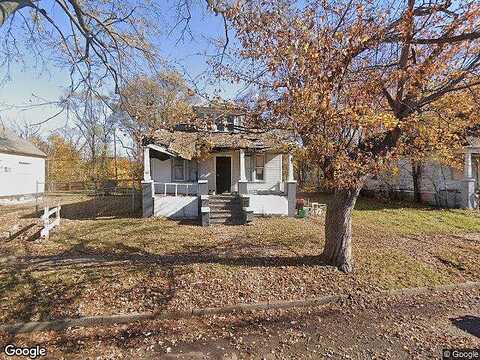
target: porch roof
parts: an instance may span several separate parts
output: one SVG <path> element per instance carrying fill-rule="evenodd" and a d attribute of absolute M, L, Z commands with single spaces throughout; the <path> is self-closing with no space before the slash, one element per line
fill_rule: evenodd
<path fill-rule="evenodd" d="M 202 157 L 211 152 L 242 149 L 259 152 L 272 151 L 272 152 L 285 153 L 295 146 L 295 142 L 292 133 L 284 130 L 277 130 L 265 132 L 230 133 L 216 132 L 192 132 L 178 131 L 158 130 L 148 142 L 153 144 L 162 146 L 168 151 L 177 155 L 185 159 L 190 159 Z"/>

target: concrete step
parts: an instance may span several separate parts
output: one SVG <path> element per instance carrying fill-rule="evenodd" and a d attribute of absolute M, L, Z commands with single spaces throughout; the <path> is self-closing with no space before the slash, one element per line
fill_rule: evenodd
<path fill-rule="evenodd" d="M 213 225 L 241 225 L 243 224 L 241 220 L 239 219 L 210 219 L 210 224 Z"/>
<path fill-rule="evenodd" d="M 239 208 L 232 208 L 228 209 L 218 208 L 210 208 L 210 213 L 219 214 L 224 214 L 237 213 L 241 213 L 241 209 Z"/>
<path fill-rule="evenodd" d="M 210 213 L 210 219 L 226 219 L 241 218 L 241 214 L 240 212 L 236 213 L 238 212 L 233 213 L 230 212 L 226 213 Z"/>
<path fill-rule="evenodd" d="M 240 204 L 225 204 L 209 203 L 208 205 L 211 209 L 228 210 L 241 209 L 241 208 Z"/>
<path fill-rule="evenodd" d="M 236 199 L 215 199 L 209 198 L 209 203 L 227 204 L 231 204 L 240 203 L 240 200 L 235 198 Z"/>

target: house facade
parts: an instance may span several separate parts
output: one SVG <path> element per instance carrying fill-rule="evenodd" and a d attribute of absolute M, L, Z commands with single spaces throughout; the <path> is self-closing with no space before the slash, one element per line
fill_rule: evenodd
<path fill-rule="evenodd" d="M 292 156 L 289 152 L 293 143 L 287 133 L 281 131 L 261 132 L 244 128 L 241 114 L 230 109 L 206 107 L 196 107 L 196 113 L 213 117 L 213 128 L 203 129 L 193 128 L 186 125 L 177 127 L 176 131 L 160 130 L 144 142 L 144 182 L 144 216 L 161 216 L 174 219 L 201 219 L 203 225 L 214 223 L 242 224 L 251 221 L 254 215 L 268 215 L 293 216 L 295 211 L 296 183 L 293 177 Z"/>
<path fill-rule="evenodd" d="M 420 179 L 420 190 L 422 202 L 435 206 L 450 208 L 479 209 L 480 179 L 480 139 L 475 138 L 471 138 L 468 145 L 463 148 L 463 153 L 458 156 L 463 156 L 464 162 L 463 171 L 439 163 L 434 161 L 429 161 L 423 164 Z M 406 199 L 413 200 L 413 187 L 412 166 L 409 159 L 401 159 L 398 164 L 399 171 L 397 176 L 392 177 L 391 175 L 379 176 L 369 179 L 364 188 L 368 191 L 377 192 L 395 192 L 401 197 Z"/>
<path fill-rule="evenodd" d="M 41 151 L 28 141 L 20 138 L 10 130 L 0 125 L 0 203 L 8 203 L 12 201 L 26 200 L 32 198 L 38 194 L 44 192 L 46 167 L 45 168 L 46 154 Z"/>

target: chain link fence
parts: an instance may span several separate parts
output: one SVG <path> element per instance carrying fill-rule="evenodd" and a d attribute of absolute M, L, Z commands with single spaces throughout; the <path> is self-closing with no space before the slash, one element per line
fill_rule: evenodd
<path fill-rule="evenodd" d="M 62 205 L 61 217 L 69 219 L 92 219 L 110 217 L 140 217 L 142 212 L 141 180 L 131 179 L 126 179 L 120 180 L 111 179 L 100 181 L 51 182 L 37 184 L 37 194 L 35 198 L 35 211 L 42 212 L 44 207 L 52 207 Z"/>

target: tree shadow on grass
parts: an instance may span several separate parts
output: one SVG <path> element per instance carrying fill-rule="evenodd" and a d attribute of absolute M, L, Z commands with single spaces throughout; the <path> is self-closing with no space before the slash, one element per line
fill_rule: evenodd
<path fill-rule="evenodd" d="M 450 319 L 453 325 L 462 330 L 480 339 L 480 317 L 470 315 L 466 315 L 456 318 Z"/>
<path fill-rule="evenodd" d="M 150 253 L 141 248 L 119 243 L 111 244 L 110 248 L 88 248 L 85 243 L 81 242 L 60 254 L 52 256 L 46 256 L 26 257 L 21 259 L 25 267 L 38 270 L 52 270 L 70 266 L 87 267 L 95 267 L 116 266 L 126 263 L 133 265 L 138 264 L 148 264 L 160 266 L 177 266 L 201 264 L 213 264 L 238 267 L 274 267 L 297 266 L 326 266 L 319 255 L 288 256 L 278 255 L 259 255 L 266 249 L 265 245 L 247 244 L 231 244 L 227 247 L 221 246 L 197 246 L 193 249 L 185 249 L 185 251 L 163 254 Z"/>
<path fill-rule="evenodd" d="M 41 282 L 46 279 L 42 275 L 36 276 L 32 271 L 26 270 L 22 270 L 18 267 L 11 267 L 9 271 L 0 275 L 0 295 L 3 299 L 3 310 L 2 317 L 5 322 L 11 320 L 20 321 L 43 320 L 50 320 L 56 317 L 55 314 L 60 308 L 68 309 L 82 290 L 84 284 L 79 281 L 74 281 L 69 284 L 58 279 L 52 279 L 47 286 Z"/>
<path fill-rule="evenodd" d="M 261 245 L 229 242 L 208 246 L 195 246 L 195 249 L 183 249 L 174 253 L 158 254 L 147 251 L 143 248 L 120 243 L 108 243 L 108 248 L 89 248 L 88 243 L 78 238 L 78 243 L 57 255 L 39 256 L 29 256 L 18 258 L 15 263 L 4 266 L 0 274 L 0 298 L 5 299 L 3 320 L 11 322 L 39 320 L 41 321 L 80 316 L 78 303 L 88 301 L 90 292 L 108 291 L 111 284 L 114 290 L 113 300 L 126 297 L 133 304 L 136 296 L 140 294 L 140 307 L 146 308 L 153 302 L 157 311 L 166 308 L 177 292 L 177 276 L 183 271 L 192 271 L 183 265 L 212 264 L 236 267 L 253 267 L 324 266 L 319 256 L 286 256 L 274 254 L 279 249 L 270 249 L 272 255 L 259 255 L 265 252 L 266 247 Z M 157 284 L 149 281 L 135 282 L 130 289 L 118 288 L 112 284 L 120 283 L 120 279 L 115 278 L 115 274 L 131 271 L 134 279 L 140 273 L 151 279 L 164 279 Z M 130 293 L 137 294 L 130 298 Z"/>
<path fill-rule="evenodd" d="M 174 268 L 169 266 L 161 267 L 153 267 L 149 264 L 138 264 L 134 266 L 118 268 L 116 272 L 112 272 L 111 268 L 101 269 L 77 269 L 52 267 L 47 271 L 39 271 L 35 269 L 22 269 L 18 267 L 11 267 L 8 272 L 0 274 L 0 297 L 2 301 L 0 321 L 6 323 L 37 321 L 47 321 L 65 318 L 74 318 L 86 315 L 80 311 L 79 305 L 87 305 L 94 298 L 97 302 L 103 291 L 109 291 L 109 300 L 103 312 L 108 313 L 125 312 L 118 310 L 108 310 L 111 305 L 121 307 L 127 302 L 134 307 L 146 308 L 147 311 L 159 310 L 167 306 L 175 295 L 177 290 L 176 273 Z M 166 280 L 158 284 L 147 281 L 130 283 L 129 281 L 118 288 L 119 274 L 125 274 L 127 280 L 135 277 L 140 273 L 145 274 L 146 278 L 156 279 L 161 278 Z"/>
<path fill-rule="evenodd" d="M 92 196 L 86 200 L 84 199 L 74 202 L 65 202 L 60 199 L 58 203 L 61 207 L 61 218 L 73 220 L 80 220 L 102 218 L 137 218 L 141 217 L 141 195 L 132 198 L 128 196 L 115 196 Z M 21 216 L 25 219 L 34 218 L 38 218 L 43 214 L 43 210 L 38 211 L 34 211 Z M 50 207 L 58 206 L 53 199 Z"/>

